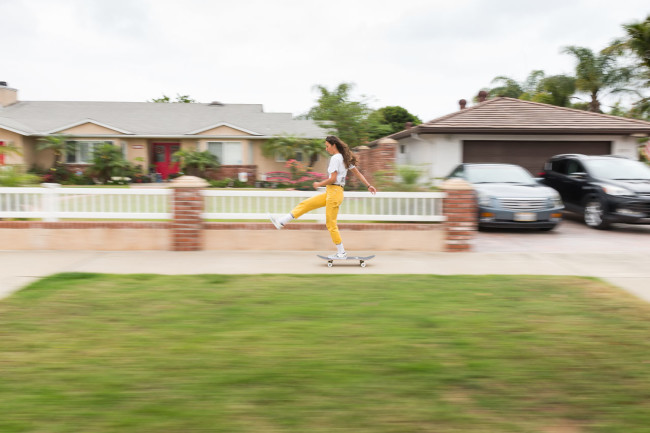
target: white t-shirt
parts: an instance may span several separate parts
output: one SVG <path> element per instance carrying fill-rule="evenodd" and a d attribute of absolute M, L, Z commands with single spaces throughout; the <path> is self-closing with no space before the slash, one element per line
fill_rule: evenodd
<path fill-rule="evenodd" d="M 332 156 L 329 163 L 328 170 L 328 174 L 330 175 L 335 172 L 337 172 L 337 176 L 335 184 L 343 186 L 345 185 L 345 180 L 348 170 L 355 167 L 352 165 L 347 168 L 344 165 L 344 160 L 342 154 L 339 153 Z"/>

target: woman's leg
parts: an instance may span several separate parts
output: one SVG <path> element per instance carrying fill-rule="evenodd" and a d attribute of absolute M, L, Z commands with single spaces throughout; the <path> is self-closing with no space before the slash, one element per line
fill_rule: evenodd
<path fill-rule="evenodd" d="M 343 200 L 343 188 L 328 184 L 326 194 L 326 225 L 329 232 L 334 243 L 342 249 L 342 239 L 340 235 L 337 223 L 337 219 L 339 208 Z"/>
<path fill-rule="evenodd" d="M 315 209 L 326 206 L 326 197 L 327 193 L 323 193 L 310 198 L 303 201 L 298 204 L 291 212 L 292 216 L 297 219 L 304 214 Z"/>

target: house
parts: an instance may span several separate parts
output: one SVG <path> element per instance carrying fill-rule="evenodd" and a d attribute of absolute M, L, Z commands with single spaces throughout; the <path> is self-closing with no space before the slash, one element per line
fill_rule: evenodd
<path fill-rule="evenodd" d="M 164 177 L 178 171 L 178 165 L 172 161 L 172 154 L 179 149 L 209 151 L 218 156 L 224 173 L 236 176 L 240 172 L 246 172 L 252 180 L 267 172 L 286 171 L 285 162 L 278 158 L 265 158 L 262 153 L 262 144 L 271 137 L 282 135 L 319 139 L 326 137 L 326 132 L 313 121 L 296 119 L 289 113 L 266 113 L 259 104 L 185 103 L 46 101 L 18 101 L 18 91 L 7 86 L 7 82 L 0 82 L 0 145 L 12 144 L 21 150 L 21 155 L 7 154 L 0 161 L 4 164 L 22 164 L 47 168 L 53 164 L 54 157 L 51 151 L 38 151 L 38 139 L 50 135 L 66 135 L 75 143 L 75 152 L 68 152 L 64 162 L 72 167 L 89 166 L 93 147 L 107 142 L 122 147 L 126 160 L 154 169 Z M 313 170 L 322 172 L 326 171 L 327 158 L 320 158 Z"/>
<path fill-rule="evenodd" d="M 397 141 L 395 158 L 398 164 L 421 165 L 425 166 L 431 179 L 446 177 L 456 165 L 462 162 L 490 162 L 513 163 L 523 166 L 535 175 L 542 170 L 544 162 L 553 155 L 568 153 L 597 154 L 614 154 L 638 159 L 638 138 L 650 136 L 650 122 L 590 112 L 505 97 L 497 97 L 464 109 L 465 101 L 461 100 L 461 110 L 393 134 L 388 137 Z"/>

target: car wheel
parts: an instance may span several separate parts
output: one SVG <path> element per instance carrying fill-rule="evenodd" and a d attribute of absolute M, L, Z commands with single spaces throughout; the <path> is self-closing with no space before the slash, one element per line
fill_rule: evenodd
<path fill-rule="evenodd" d="M 585 204 L 584 211 L 584 222 L 590 227 L 597 229 L 608 229 L 610 225 L 606 220 L 605 212 L 604 207 L 600 200 L 596 198 L 588 198 Z"/>

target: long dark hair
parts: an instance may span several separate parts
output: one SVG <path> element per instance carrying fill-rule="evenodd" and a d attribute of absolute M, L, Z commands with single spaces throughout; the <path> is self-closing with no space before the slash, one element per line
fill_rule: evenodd
<path fill-rule="evenodd" d="M 348 145 L 336 136 L 327 136 L 325 140 L 331 144 L 335 145 L 337 149 L 341 154 L 343 158 L 345 167 L 346 169 L 352 166 L 357 166 L 357 160 L 356 156 L 352 154 Z"/>

